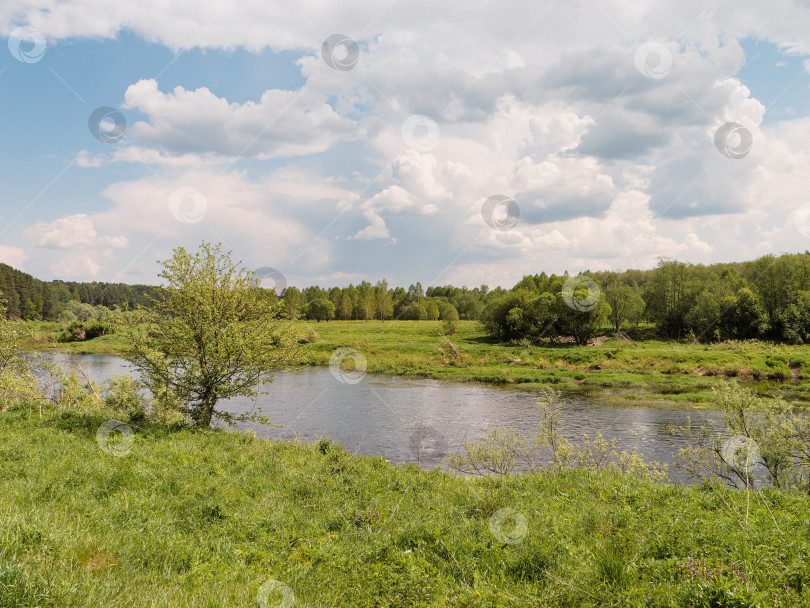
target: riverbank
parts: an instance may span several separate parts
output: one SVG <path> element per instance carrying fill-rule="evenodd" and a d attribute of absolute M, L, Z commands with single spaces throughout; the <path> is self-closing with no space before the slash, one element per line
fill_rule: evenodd
<path fill-rule="evenodd" d="M 143 422 L 133 424 L 133 445 L 97 442 L 96 431 L 106 418 L 102 413 L 60 415 L 25 405 L 8 408 L 0 417 L 0 606 L 248 606 L 272 579 L 288 587 L 297 606 L 597 606 L 612 605 L 657 606 L 751 605 L 757 596 L 766 605 L 810 605 L 810 540 L 806 534 L 808 498 L 772 489 L 750 495 L 668 485 L 614 474 L 573 471 L 503 479 L 471 479 L 409 466 L 395 468 L 380 458 L 354 456 L 328 444 L 302 445 L 261 440 L 246 434 L 215 431 L 170 430 Z M 279 595 L 267 605 L 293 606 Z"/>
<path fill-rule="evenodd" d="M 297 322 L 303 334 L 313 330 L 317 335 L 306 358 L 309 365 L 328 365 L 336 347 L 352 347 L 364 356 L 368 372 L 456 381 L 507 384 L 520 389 L 535 390 L 550 384 L 562 391 L 598 393 L 600 399 L 647 406 L 708 405 L 712 388 L 723 381 L 734 379 L 754 388 L 762 395 L 782 397 L 800 407 L 810 405 L 810 347 L 754 342 L 741 342 L 710 344 L 646 339 L 643 331 L 633 341 L 612 337 L 603 337 L 590 346 L 568 344 L 508 345 L 492 342 L 476 321 L 460 321 L 450 346 L 441 340 L 442 323 L 427 321 L 333 321 L 320 323 Z M 23 324 L 23 350 L 83 354 L 119 354 L 127 351 L 126 340 L 118 333 L 83 342 L 55 343 L 60 328 L 57 323 L 40 323 Z"/>

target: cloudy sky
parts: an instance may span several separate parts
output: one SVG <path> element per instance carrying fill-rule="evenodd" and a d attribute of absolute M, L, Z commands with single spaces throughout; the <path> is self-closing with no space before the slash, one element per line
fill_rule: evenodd
<path fill-rule="evenodd" d="M 293 284 L 343 285 L 385 277 L 393 284 L 513 285 L 524 273 L 653 267 L 659 255 L 701 263 L 751 259 L 763 254 L 810 250 L 810 4 L 786 0 L 641 2 L 595 0 L 490 2 L 233 0 L 120 1 L 8 0 L 0 4 L 0 29 L 9 46 L 0 50 L 0 155 L 0 260 L 42 278 L 156 283 L 157 263 L 177 247 L 221 240 L 248 268 L 276 267 Z"/>

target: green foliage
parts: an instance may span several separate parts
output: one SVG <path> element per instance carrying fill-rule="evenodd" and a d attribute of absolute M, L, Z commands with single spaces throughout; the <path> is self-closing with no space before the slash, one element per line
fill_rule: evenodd
<path fill-rule="evenodd" d="M 581 443 L 573 443 L 562 434 L 560 428 L 563 423 L 561 416 L 562 405 L 559 392 L 545 388 L 537 402 L 542 419 L 538 426 L 538 432 L 525 436 L 509 428 L 497 427 L 477 441 L 462 443 L 462 453 L 447 456 L 448 467 L 463 473 L 482 476 L 508 476 L 518 472 L 527 473 L 536 472 L 547 467 L 557 471 L 575 467 L 597 471 L 608 470 L 635 477 L 643 477 L 660 481 L 668 478 L 665 465 L 655 462 L 648 463 L 636 452 L 619 451 L 616 440 L 603 438 L 599 432 L 593 439 L 584 434 Z"/>
<path fill-rule="evenodd" d="M 449 335 L 455 335 L 459 318 L 458 311 L 451 305 L 446 305 L 442 311 L 441 317 L 443 322 L 442 324 L 444 332 Z"/>
<path fill-rule="evenodd" d="M 419 302 L 417 302 L 404 307 L 401 312 L 399 318 L 403 320 L 421 320 L 423 321 L 428 319 L 428 313 L 425 305 Z"/>
<path fill-rule="evenodd" d="M 527 338 L 552 337 L 560 335 L 573 337 L 576 343 L 584 345 L 597 334 L 602 324 L 606 321 L 611 309 L 605 298 L 595 291 L 592 295 L 584 283 L 580 283 L 569 293 L 563 293 L 564 285 L 562 279 L 546 283 L 547 287 L 552 290 L 537 294 L 524 289 L 518 289 L 495 299 L 482 311 L 481 323 L 493 337 L 502 340 L 519 340 Z"/>
<path fill-rule="evenodd" d="M 335 305 L 327 299 L 319 298 L 308 303 L 302 310 L 305 317 L 319 322 L 323 320 L 328 321 L 334 318 L 335 314 Z"/>
<path fill-rule="evenodd" d="M 32 399 L 38 397 L 37 381 L 23 357 L 20 350 L 18 333 L 5 318 L 5 311 L 1 293 L 0 296 L 0 402 Z"/>
<path fill-rule="evenodd" d="M 759 464 L 766 472 L 768 482 L 775 487 L 795 489 L 810 494 L 810 422 L 804 413 L 795 413 L 792 406 L 779 399 L 767 401 L 759 397 L 749 389 L 731 383 L 714 389 L 715 403 L 723 412 L 723 429 L 719 428 L 711 421 L 697 428 L 689 424 L 672 431 L 687 441 L 688 446 L 680 450 L 681 467 L 705 481 L 723 481 L 734 487 L 753 487 L 757 485 L 755 475 Z"/>
<path fill-rule="evenodd" d="M 102 336 L 115 333 L 116 328 L 113 323 L 106 321 L 92 321 L 88 322 L 78 321 L 72 321 L 64 330 L 57 340 L 60 342 L 72 342 L 90 340 Z"/>
<path fill-rule="evenodd" d="M 105 408 L 114 414 L 128 419 L 138 417 L 144 410 L 144 404 L 139 392 L 139 383 L 135 381 L 131 375 L 127 374 L 120 376 L 114 376 L 105 381 L 103 391 L 103 403 Z"/>
<path fill-rule="evenodd" d="M 672 486 L 608 471 L 563 469 L 501 478 L 468 478 L 410 466 L 395 467 L 376 457 L 358 457 L 333 445 L 270 442 L 246 434 L 187 428 L 172 431 L 144 422 L 131 425 L 136 438 L 130 454 L 119 458 L 101 450 L 94 434 L 105 415 L 77 413 L 28 417 L 28 407 L 12 407 L 0 417 L 0 600 L 0 606 L 146 607 L 255 606 L 258 589 L 268 578 L 280 581 L 295 593 L 295 605 L 364 608 L 387 606 L 500 606 L 513 608 L 572 606 L 801 606 L 809 603 L 810 539 L 806 533 L 808 497 L 774 488 L 750 503 L 749 529 L 742 531 L 722 500 L 739 510 L 747 508 L 744 491 L 722 495 L 697 487 Z M 505 508 L 525 517 L 525 530 L 505 522 L 503 532 L 516 541 L 507 545 L 493 534 L 496 513 Z"/>
<path fill-rule="evenodd" d="M 294 364 L 300 356 L 297 338 L 289 323 L 276 320 L 276 306 L 263 296 L 252 273 L 240 268 L 220 246 L 203 243 L 198 252 L 191 254 L 182 248 L 175 249 L 172 259 L 162 262 L 164 269 L 159 276 L 167 282 L 163 298 L 155 301 L 151 307 L 129 316 L 123 324 L 131 344 L 130 360 L 141 375 L 142 380 L 155 394 L 165 390 L 183 405 L 183 410 L 195 424 L 208 427 L 215 416 L 230 421 L 232 417 L 215 409 L 221 399 L 242 395 L 253 396 L 257 394 L 257 385 L 273 371 Z"/>

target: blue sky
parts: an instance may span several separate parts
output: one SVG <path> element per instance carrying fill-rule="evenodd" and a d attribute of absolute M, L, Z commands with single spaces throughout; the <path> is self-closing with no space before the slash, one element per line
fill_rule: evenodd
<path fill-rule="evenodd" d="M 159 264 L 177 246 L 193 247 L 203 240 L 224 242 L 248 267 L 277 267 L 291 284 L 340 285 L 385 277 L 393 284 L 513 285 L 525 273 L 651 267 L 661 255 L 706 264 L 810 248 L 810 227 L 804 226 L 810 127 L 810 10 L 788 0 L 774 4 L 674 2 L 641 8 L 630 2 L 548 4 L 516 2 L 507 16 L 496 3 L 430 5 L 425 2 L 349 3 L 340 10 L 326 2 L 243 4 L 225 11 L 208 1 L 134 5 L 112 2 L 102 15 L 89 0 L 33 0 L 0 7 L 0 23 L 11 48 L 0 52 L 0 118 L 5 145 L 0 153 L 0 260 L 40 277 L 154 283 Z M 119 142 L 103 143 L 87 127 L 91 113 L 104 105 L 119 111 L 128 126 Z M 323 41 L 342 33 L 358 50 L 357 62 L 336 70 L 320 52 Z M 493 194 L 517 200 L 521 221 L 509 227 L 481 215 Z M 23 26 L 22 59 L 42 40 L 45 54 L 22 62 L 12 53 Z M 750 150 L 738 148 L 741 134 L 752 142 Z M 722 146 L 714 141 L 717 132 L 730 134 Z M 332 49 L 338 62 L 349 44 Z"/>

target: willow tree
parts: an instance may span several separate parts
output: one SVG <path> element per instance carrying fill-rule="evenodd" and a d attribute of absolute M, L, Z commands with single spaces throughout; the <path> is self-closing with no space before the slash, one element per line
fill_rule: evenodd
<path fill-rule="evenodd" d="M 153 299 L 151 307 L 139 309 L 125 324 L 133 351 L 128 357 L 153 395 L 171 395 L 196 425 L 209 427 L 215 417 L 232 421 L 235 417 L 215 408 L 221 400 L 239 396 L 257 396 L 259 383 L 269 378 L 271 372 L 295 364 L 300 356 L 299 346 L 289 323 L 280 319 L 280 307 L 259 288 L 259 278 L 232 261 L 230 252 L 224 253 L 220 246 L 203 242 L 198 251 L 192 254 L 181 247 L 174 250 L 171 260 L 160 262 L 164 269 L 158 276 L 166 283 L 163 295 Z"/>

